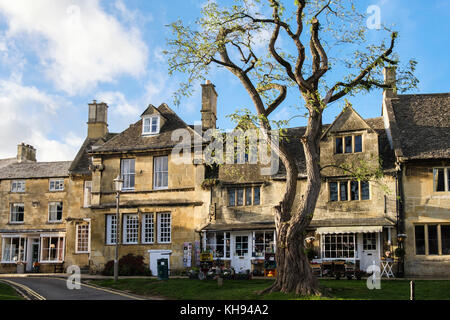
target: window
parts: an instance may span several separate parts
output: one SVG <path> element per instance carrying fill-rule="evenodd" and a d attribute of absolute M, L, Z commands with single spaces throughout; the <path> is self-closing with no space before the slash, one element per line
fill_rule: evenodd
<path fill-rule="evenodd" d="M 84 207 L 87 208 L 91 206 L 92 188 L 92 181 L 85 181 L 84 186 Z"/>
<path fill-rule="evenodd" d="M 228 206 L 245 206 L 258 205 L 260 205 L 260 186 L 256 187 L 228 188 Z"/>
<path fill-rule="evenodd" d="M 170 243 L 171 241 L 171 213 L 158 213 L 158 242 L 161 243 Z"/>
<path fill-rule="evenodd" d="M 123 236 L 124 239 L 123 243 L 126 244 L 137 244 L 138 242 L 139 224 L 139 220 L 138 215 L 124 215 Z"/>
<path fill-rule="evenodd" d="M 221 259 L 226 258 L 230 258 L 230 232 L 211 232 L 206 234 L 206 251 L 213 253 L 213 258 L 217 258 Z"/>
<path fill-rule="evenodd" d="M 355 258 L 355 234 L 328 234 L 323 236 L 322 247 L 322 254 L 323 258 Z"/>
<path fill-rule="evenodd" d="M 25 181 L 23 180 L 15 180 L 11 182 L 11 192 L 25 192 Z"/>
<path fill-rule="evenodd" d="M 106 243 L 107 245 L 111 245 L 116 244 L 117 238 L 117 220 L 116 215 L 107 215 L 106 218 Z"/>
<path fill-rule="evenodd" d="M 434 168 L 433 171 L 434 187 L 434 191 L 437 192 L 441 192 L 450 191 L 450 168 Z"/>
<path fill-rule="evenodd" d="M 438 226 L 436 225 L 428 225 L 428 254 L 431 255 L 438 255 Z"/>
<path fill-rule="evenodd" d="M 362 152 L 362 136 L 360 135 L 353 135 L 349 136 L 337 137 L 335 139 L 335 153 L 337 154 L 350 153 L 357 153 Z"/>
<path fill-rule="evenodd" d="M 89 225 L 87 224 L 77 224 L 76 245 L 76 253 L 88 253 L 89 251 Z"/>
<path fill-rule="evenodd" d="M 64 237 L 56 236 L 49 237 L 41 237 L 41 262 L 60 262 L 64 261 Z"/>
<path fill-rule="evenodd" d="M 266 252 L 274 252 L 274 231 L 261 231 L 259 232 L 255 232 L 254 235 L 254 242 L 253 257 L 264 257 Z"/>
<path fill-rule="evenodd" d="M 445 255 L 450 255 L 450 225 L 441 225 L 441 240 L 442 254 Z"/>
<path fill-rule="evenodd" d="M 64 179 L 51 179 L 49 183 L 49 191 L 63 191 L 64 189 Z"/>
<path fill-rule="evenodd" d="M 235 236 L 235 255 L 241 257 L 247 256 L 248 254 L 248 236 Z"/>
<path fill-rule="evenodd" d="M 421 225 L 416 225 L 415 228 L 415 241 L 416 251 L 416 255 L 424 255 L 425 253 L 425 226 Z"/>
<path fill-rule="evenodd" d="M 450 255 L 450 225 L 446 224 L 426 224 L 424 225 L 415 225 L 414 229 L 415 241 L 415 249 L 416 255 Z"/>
<path fill-rule="evenodd" d="M 159 116 L 153 116 L 151 117 L 147 117 L 143 118 L 143 129 L 142 133 L 143 135 L 158 134 L 159 132 L 160 123 L 160 119 Z"/>
<path fill-rule="evenodd" d="M 157 189 L 163 189 L 168 188 L 168 156 L 164 156 L 160 157 L 155 157 L 154 160 L 154 188 Z"/>
<path fill-rule="evenodd" d="M 151 214 L 144 214 L 143 216 L 142 231 L 142 243 L 149 244 L 154 243 L 154 217 L 153 213 L 149 213 Z"/>
<path fill-rule="evenodd" d="M 121 159 L 121 176 L 123 180 L 123 185 L 122 190 L 134 190 L 135 186 L 135 159 Z"/>
<path fill-rule="evenodd" d="M 363 236 L 363 250 L 376 250 L 377 248 L 376 241 L 377 243 L 377 234 L 375 233 L 364 233 Z"/>
<path fill-rule="evenodd" d="M 2 263 L 15 263 L 18 261 L 26 261 L 26 238 L 18 237 L 3 237 L 2 242 L 3 242 L 2 253 Z"/>
<path fill-rule="evenodd" d="M 51 222 L 61 222 L 62 220 L 63 207 L 63 203 L 61 202 L 50 202 L 49 205 L 49 216 L 48 221 Z"/>
<path fill-rule="evenodd" d="M 10 223 L 23 223 L 24 221 L 24 204 L 22 203 L 12 203 L 10 207 Z"/>
<path fill-rule="evenodd" d="M 349 180 L 351 181 L 329 182 L 330 202 L 343 201 L 348 201 L 369 200 L 370 196 L 369 181 L 353 181 Z"/>

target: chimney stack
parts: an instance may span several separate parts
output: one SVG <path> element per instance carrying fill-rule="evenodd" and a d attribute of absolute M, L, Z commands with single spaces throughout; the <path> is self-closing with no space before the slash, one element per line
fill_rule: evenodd
<path fill-rule="evenodd" d="M 205 131 L 209 129 L 216 129 L 217 113 L 217 99 L 218 95 L 214 88 L 216 88 L 208 79 L 205 84 L 202 84 L 202 107 L 201 111 L 202 121 L 202 129 Z"/>
<path fill-rule="evenodd" d="M 392 88 L 386 89 L 384 89 L 384 98 L 392 98 L 396 97 L 397 93 L 396 86 L 396 67 L 386 67 L 383 69 L 384 81 L 384 85 L 388 85 Z"/>
<path fill-rule="evenodd" d="M 106 103 L 97 103 L 95 99 L 93 102 L 89 104 L 89 110 L 88 123 L 87 121 L 88 127 L 88 138 L 96 139 L 100 138 L 104 136 L 108 133 L 107 114 L 108 106 Z"/>
<path fill-rule="evenodd" d="M 33 146 L 29 145 L 26 144 L 22 142 L 22 143 L 18 145 L 17 152 L 17 159 L 19 163 L 26 161 L 36 162 L 36 150 Z"/>

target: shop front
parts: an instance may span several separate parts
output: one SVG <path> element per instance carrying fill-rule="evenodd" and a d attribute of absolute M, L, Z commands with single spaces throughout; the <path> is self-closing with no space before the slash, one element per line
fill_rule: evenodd
<path fill-rule="evenodd" d="M 264 275 L 264 265 L 265 253 L 275 253 L 275 230 L 265 229 L 267 230 L 245 230 L 203 231 L 203 251 L 211 252 L 215 261 L 221 261 L 226 268 L 233 268 L 236 273 L 243 273 L 250 272 L 255 275 Z"/>

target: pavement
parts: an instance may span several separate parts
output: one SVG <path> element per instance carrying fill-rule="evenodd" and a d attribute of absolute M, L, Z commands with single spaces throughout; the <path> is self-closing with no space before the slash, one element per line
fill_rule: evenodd
<path fill-rule="evenodd" d="M 62 275 L 60 273 L 58 278 L 53 275 L 41 275 L 37 276 L 21 275 L 0 275 L 0 281 L 9 284 L 28 300 L 154 300 L 152 298 L 139 296 L 121 291 L 99 287 L 83 282 L 84 278 L 80 285 L 80 289 L 69 289 L 67 283 L 67 277 L 70 275 Z"/>

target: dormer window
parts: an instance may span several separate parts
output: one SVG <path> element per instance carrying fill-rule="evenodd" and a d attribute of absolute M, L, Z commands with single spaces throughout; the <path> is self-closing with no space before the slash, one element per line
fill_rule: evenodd
<path fill-rule="evenodd" d="M 149 117 L 144 117 L 143 120 L 143 127 L 142 134 L 145 135 L 149 135 L 158 134 L 160 129 L 160 120 L 159 116 L 151 116 Z"/>
<path fill-rule="evenodd" d="M 336 137 L 335 142 L 335 152 L 336 154 L 351 153 L 358 153 L 362 152 L 362 135 L 352 135 L 350 136 L 346 136 Z"/>

